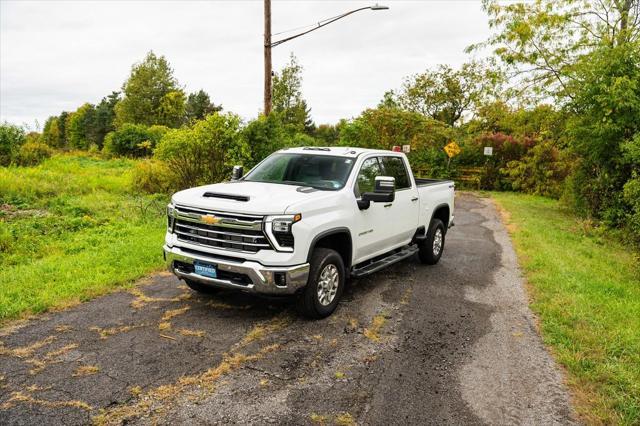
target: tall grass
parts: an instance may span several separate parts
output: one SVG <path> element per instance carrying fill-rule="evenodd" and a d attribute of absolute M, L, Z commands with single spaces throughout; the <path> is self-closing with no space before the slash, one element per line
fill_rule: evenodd
<path fill-rule="evenodd" d="M 576 407 L 586 421 L 593 424 L 640 424 L 640 267 L 637 253 L 567 213 L 558 202 L 539 197 L 496 192 L 493 197 L 510 215 L 510 230 L 529 285 L 533 310 L 539 315 L 543 339 L 552 349 L 558 361 L 566 368 L 569 383 L 574 392 Z"/>
<path fill-rule="evenodd" d="M 167 200 L 161 196 L 138 195 L 130 189 L 130 173 L 136 161 L 124 159 L 107 160 L 85 154 L 67 154 L 55 156 L 36 167 L 0 168 L 0 321 L 65 305 L 94 296 L 124 285 L 141 276 L 162 266 L 161 246 L 164 229 L 164 206 Z"/>

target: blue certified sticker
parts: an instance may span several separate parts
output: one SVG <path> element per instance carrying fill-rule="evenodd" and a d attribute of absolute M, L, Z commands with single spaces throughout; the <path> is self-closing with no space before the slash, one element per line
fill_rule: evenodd
<path fill-rule="evenodd" d="M 196 261 L 194 264 L 195 273 L 199 275 L 200 275 L 211 278 L 216 278 L 217 276 L 217 270 L 215 265 L 213 265 Z"/>

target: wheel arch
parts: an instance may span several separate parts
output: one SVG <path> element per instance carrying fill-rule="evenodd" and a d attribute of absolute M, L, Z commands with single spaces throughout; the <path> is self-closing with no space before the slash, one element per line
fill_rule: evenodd
<path fill-rule="evenodd" d="M 315 248 L 321 247 L 335 250 L 342 258 L 345 266 L 345 270 L 348 271 L 351 266 L 353 254 L 353 247 L 351 234 L 349 229 L 345 227 L 339 227 L 327 230 L 320 233 L 314 237 L 310 245 L 307 260 L 309 262 Z"/>
<path fill-rule="evenodd" d="M 444 223 L 445 233 L 448 230 L 450 218 L 450 214 L 451 212 L 449 204 L 443 203 L 437 206 L 434 210 L 432 214 L 428 225 L 430 225 L 434 218 L 440 219 Z"/>

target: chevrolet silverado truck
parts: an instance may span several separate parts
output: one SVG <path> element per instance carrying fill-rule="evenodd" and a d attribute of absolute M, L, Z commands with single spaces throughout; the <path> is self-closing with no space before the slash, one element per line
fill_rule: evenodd
<path fill-rule="evenodd" d="M 338 147 L 301 147 L 281 150 L 270 155 L 243 176 L 241 166 L 234 167 L 232 181 L 187 189 L 174 194 L 167 208 L 167 230 L 163 249 L 167 268 L 195 291 L 209 293 L 225 288 L 266 295 L 295 295 L 300 313 L 312 318 L 324 318 L 336 309 L 348 278 L 365 276 L 416 254 L 422 263 L 435 265 L 442 255 L 447 231 L 454 223 L 454 182 L 445 180 L 420 179 L 413 176 L 407 157 L 401 152 Z"/>

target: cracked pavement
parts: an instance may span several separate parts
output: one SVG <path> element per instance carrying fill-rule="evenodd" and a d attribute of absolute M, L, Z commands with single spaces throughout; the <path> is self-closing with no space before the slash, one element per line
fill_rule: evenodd
<path fill-rule="evenodd" d="M 131 291 L 113 293 L 65 310 L 10 325 L 0 331 L 0 425 L 66 424 L 266 424 L 566 424 L 575 422 L 560 372 L 543 346 L 527 303 L 513 248 L 492 202 L 469 194 L 457 194 L 456 225 L 448 234 L 444 253 L 439 265 L 429 267 L 412 258 L 364 279 L 351 281 L 335 314 L 324 321 L 307 321 L 296 314 L 290 300 L 260 298 L 228 291 L 212 296 L 195 294 L 174 277 L 164 272 L 144 279 Z"/>

